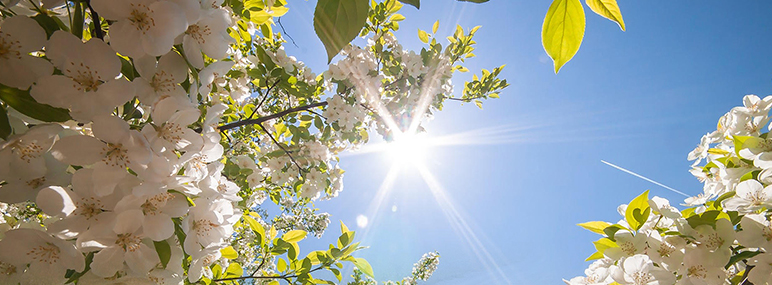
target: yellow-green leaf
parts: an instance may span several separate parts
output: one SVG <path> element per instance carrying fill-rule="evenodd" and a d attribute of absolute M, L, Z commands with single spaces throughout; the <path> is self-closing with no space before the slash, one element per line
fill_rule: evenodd
<path fill-rule="evenodd" d="M 625 24 L 619 7 L 616 0 L 587 0 L 585 2 L 592 11 L 599 15 L 617 23 L 622 30 L 625 31 Z"/>
<path fill-rule="evenodd" d="M 435 34 L 436 34 L 439 26 L 439 22 L 437 19 L 433 25 L 432 29 L 432 33 Z"/>
<path fill-rule="evenodd" d="M 418 31 L 418 35 L 420 40 L 425 43 L 428 43 L 429 41 L 429 34 L 426 32 L 420 29 Z"/>
<path fill-rule="evenodd" d="M 341 233 L 345 233 L 349 231 L 348 227 L 341 221 L 340 220 L 341 226 L 340 225 L 341 231 Z"/>
<path fill-rule="evenodd" d="M 229 246 L 220 250 L 222 257 L 224 257 L 228 259 L 234 259 L 238 257 L 238 254 L 232 246 Z"/>
<path fill-rule="evenodd" d="M 611 224 L 601 221 L 593 221 L 589 222 L 583 223 L 577 225 L 598 234 L 604 234 L 603 230 L 607 227 L 611 225 Z"/>
<path fill-rule="evenodd" d="M 604 257 L 604 256 L 602 252 L 595 252 L 590 256 L 585 259 L 585 261 L 588 261 L 600 259 Z"/>
<path fill-rule="evenodd" d="M 393 14 L 390 18 L 391 21 L 395 22 L 404 20 L 406 18 L 403 15 L 399 14 Z"/>
<path fill-rule="evenodd" d="M 580 0 L 554 0 L 548 10 L 543 24 L 542 35 L 542 42 L 547 54 L 553 59 L 555 70 L 556 74 L 564 64 L 573 58 L 580 46 L 585 32 L 585 16 Z"/>
<path fill-rule="evenodd" d="M 375 278 L 374 275 L 372 268 L 368 261 L 367 261 L 363 258 L 353 258 L 352 262 L 353 262 L 356 267 L 365 274 L 371 277 L 371 278 Z"/>
<path fill-rule="evenodd" d="M 646 221 L 650 212 L 650 206 L 648 203 L 649 198 L 648 197 L 649 189 L 642 193 L 642 194 L 635 198 L 628 204 L 625 215 L 626 220 L 632 229 L 637 231 Z"/>
<path fill-rule="evenodd" d="M 298 242 L 305 238 L 307 234 L 307 232 L 302 230 L 293 230 L 286 233 L 281 238 L 289 243 L 293 243 Z"/>

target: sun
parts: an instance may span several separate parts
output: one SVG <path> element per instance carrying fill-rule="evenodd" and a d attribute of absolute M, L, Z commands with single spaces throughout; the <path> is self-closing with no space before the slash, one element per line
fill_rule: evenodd
<path fill-rule="evenodd" d="M 385 153 L 392 162 L 401 166 L 418 166 L 423 165 L 426 158 L 431 148 L 431 142 L 425 133 L 412 134 L 406 133 L 400 133 L 398 136 L 397 134 L 392 142 L 387 143 Z"/>

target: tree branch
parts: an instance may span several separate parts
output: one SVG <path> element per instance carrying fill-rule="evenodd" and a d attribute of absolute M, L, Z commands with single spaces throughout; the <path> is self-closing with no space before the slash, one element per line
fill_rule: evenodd
<path fill-rule="evenodd" d="M 86 1 L 85 1 L 90 11 L 94 25 L 94 29 L 95 37 L 96 37 L 101 40 L 104 40 L 104 35 L 101 26 L 100 18 L 96 11 L 93 9 L 89 0 L 88 0 Z"/>
<path fill-rule="evenodd" d="M 239 121 L 220 126 L 217 128 L 220 130 L 227 130 L 247 125 L 258 124 L 258 125 L 266 121 L 277 118 L 282 117 L 289 114 L 301 111 L 309 110 L 313 108 L 325 106 L 329 103 L 325 102 L 319 102 L 312 104 L 291 108 L 284 111 L 262 117 L 258 118 Z"/>

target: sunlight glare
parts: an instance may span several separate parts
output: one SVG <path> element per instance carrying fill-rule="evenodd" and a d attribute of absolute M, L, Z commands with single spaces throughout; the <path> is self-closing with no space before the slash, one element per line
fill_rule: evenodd
<path fill-rule="evenodd" d="M 387 149 L 386 153 L 394 163 L 406 166 L 422 165 L 431 146 L 429 141 L 425 134 L 409 134 L 403 133 L 395 137 L 394 141 L 387 144 Z"/>

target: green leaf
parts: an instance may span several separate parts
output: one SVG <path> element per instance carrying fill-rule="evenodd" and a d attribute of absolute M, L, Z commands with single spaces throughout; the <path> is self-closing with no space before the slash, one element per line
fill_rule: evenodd
<path fill-rule="evenodd" d="M 420 0 L 398 0 L 402 3 L 407 4 L 413 6 L 417 9 L 420 9 Z"/>
<path fill-rule="evenodd" d="M 262 225 L 253 218 L 248 215 L 242 215 L 242 217 L 246 222 L 251 229 L 259 235 L 259 243 L 262 244 L 262 241 L 266 239 L 265 236 L 265 230 Z"/>
<path fill-rule="evenodd" d="M 429 41 L 429 34 L 426 32 L 420 29 L 418 31 L 418 35 L 420 40 L 425 43 L 428 43 Z"/>
<path fill-rule="evenodd" d="M 359 34 L 366 22 L 370 6 L 367 0 L 319 0 L 315 9 L 314 16 L 314 29 L 317 35 L 324 45 L 328 56 L 328 63 L 331 62 L 332 58 Z"/>
<path fill-rule="evenodd" d="M 60 30 L 59 26 L 55 20 L 49 16 L 44 14 L 39 14 L 31 18 L 33 18 L 46 32 L 48 38 L 50 38 L 53 33 L 58 30 Z"/>
<path fill-rule="evenodd" d="M 164 241 L 154 241 L 153 243 L 162 265 L 165 269 L 171 258 L 171 248 L 167 241 L 163 240 Z"/>
<path fill-rule="evenodd" d="M 649 190 L 647 190 L 631 201 L 628 205 L 625 215 L 626 220 L 632 229 L 636 231 L 645 223 L 648 218 L 651 209 L 648 203 L 649 198 L 648 197 Z"/>
<path fill-rule="evenodd" d="M 283 272 L 286 271 L 287 267 L 287 263 L 286 262 L 283 258 L 279 258 L 279 259 L 277 263 L 277 269 L 279 272 Z"/>
<path fill-rule="evenodd" d="M 237 263 L 235 262 L 231 262 L 227 268 L 225 273 L 225 277 L 239 277 L 243 275 L 243 270 L 241 266 Z"/>
<path fill-rule="evenodd" d="M 5 107 L 0 105 L 0 138 L 7 140 L 8 136 L 10 135 L 12 131 L 7 114 Z"/>
<path fill-rule="evenodd" d="M 576 54 L 582 42 L 585 30 L 585 16 L 580 0 L 554 0 L 549 8 L 544 20 L 542 32 L 542 43 L 547 53 L 553 60 L 556 73 Z"/>
<path fill-rule="evenodd" d="M 348 227 L 341 221 L 340 220 L 341 226 L 340 225 L 341 231 L 341 233 L 345 233 L 349 231 Z"/>
<path fill-rule="evenodd" d="M 282 239 L 290 243 L 293 243 L 298 242 L 305 238 L 307 234 L 307 232 L 302 230 L 293 230 L 286 233 L 282 236 Z"/>
<path fill-rule="evenodd" d="M 71 30 L 72 34 L 79 38 L 83 38 L 83 30 L 85 14 L 83 12 L 83 3 L 74 2 L 75 10 L 72 19 L 72 28 Z"/>
<path fill-rule="evenodd" d="M 595 233 L 602 234 L 604 234 L 604 230 L 605 228 L 610 226 L 611 224 L 601 221 L 592 221 L 590 222 L 582 223 L 577 225 L 581 227 L 591 231 Z"/>
<path fill-rule="evenodd" d="M 748 259 L 753 257 L 761 253 L 760 251 L 744 251 L 734 255 L 733 255 L 725 266 L 726 270 L 727 269 L 732 265 L 738 262 L 738 261 Z"/>
<path fill-rule="evenodd" d="M 65 109 L 52 107 L 48 105 L 38 103 L 35 99 L 30 96 L 29 91 L 25 91 L 1 85 L 0 86 L 0 99 L 13 108 L 23 114 L 36 119 L 47 122 L 63 122 L 71 119 L 68 110 Z"/>
<path fill-rule="evenodd" d="M 363 258 L 354 258 L 350 261 L 352 261 L 356 267 L 357 268 L 365 274 L 371 277 L 371 278 L 375 278 L 373 272 L 371 265 Z"/>
<path fill-rule="evenodd" d="M 220 250 L 222 257 L 224 257 L 228 259 L 235 259 L 238 257 L 238 253 L 236 251 L 231 245 Z"/>
<path fill-rule="evenodd" d="M 432 33 L 435 34 L 436 34 L 439 26 L 439 22 L 437 19 L 433 25 L 432 29 Z"/>
<path fill-rule="evenodd" d="M 616 0 L 587 0 L 585 2 L 590 9 L 597 14 L 610 20 L 616 22 L 623 31 L 625 31 L 625 24 L 619 7 Z"/>

